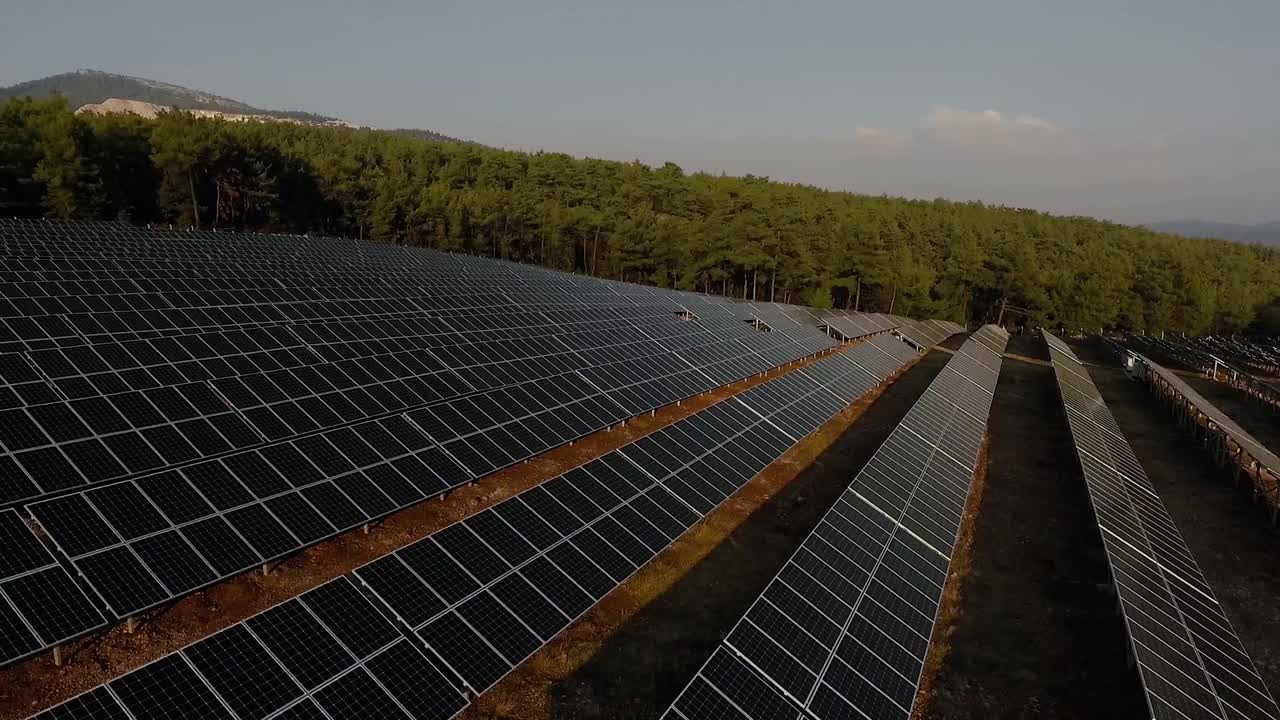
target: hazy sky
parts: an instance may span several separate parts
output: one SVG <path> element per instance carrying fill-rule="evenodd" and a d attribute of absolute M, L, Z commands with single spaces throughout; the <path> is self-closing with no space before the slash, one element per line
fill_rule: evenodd
<path fill-rule="evenodd" d="M 271 108 L 309 110 L 379 127 L 422 127 L 498 146 L 680 164 L 687 169 L 756 174 L 867 193 L 969 199 L 1140 222 L 1187 218 L 1250 222 L 1280 218 L 1280 0 L 933 0 L 738 2 L 719 0 L 596 2 L 561 0 L 355 3 L 312 0 L 83 2 L 0 0 L 0 86 L 85 67 L 174 82 Z"/>

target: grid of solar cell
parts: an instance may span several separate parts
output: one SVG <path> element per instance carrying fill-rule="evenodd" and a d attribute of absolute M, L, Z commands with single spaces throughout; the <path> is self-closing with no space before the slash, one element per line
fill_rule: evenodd
<path fill-rule="evenodd" d="M 850 485 L 847 490 L 703 666 L 664 716 L 671 719 L 732 718 L 906 718 L 910 715 L 969 488 L 976 466 L 1008 335 L 991 325 L 978 330 L 950 361 Z"/>
<path fill-rule="evenodd" d="M 68 637 L 104 626 L 107 621 L 66 571 L 14 510 L 2 510 L 0 514 L 0 657 L 21 658 Z"/>
<path fill-rule="evenodd" d="M 632 416 L 829 348 L 835 344 L 795 306 L 746 303 L 582 277 L 512 263 L 352 241 L 210 232 L 143 230 L 112 223 L 0 222 L 0 507 L 25 505 L 118 618 L 158 605 L 219 579 L 278 557 Z"/>
<path fill-rule="evenodd" d="M 1136 659 L 1151 715 L 1160 720 L 1212 718 L 1279 718 L 1280 710 L 1260 677 L 1204 577 L 1086 369 L 1065 343 L 1045 332 L 1063 402 L 1125 620 L 1131 651 Z"/>
<path fill-rule="evenodd" d="M 252 720 L 275 718 L 401 717 L 425 720 L 450 718 L 465 706 L 465 697 L 420 646 L 398 632 L 370 601 L 344 576 L 119 678 L 38 716 L 47 720 L 69 717 L 165 718 L 174 716 Z"/>
<path fill-rule="evenodd" d="M 76 707 L 152 718 L 158 708 L 182 707 L 206 717 L 280 718 L 332 716 L 450 718 L 466 706 L 467 691 L 482 692 L 595 603 L 743 483 L 807 433 L 914 357 L 898 339 L 882 336 L 772 380 L 678 422 L 358 569 L 352 577 L 369 591 L 367 596 L 344 576 L 41 714 L 41 720 L 51 720 Z"/>

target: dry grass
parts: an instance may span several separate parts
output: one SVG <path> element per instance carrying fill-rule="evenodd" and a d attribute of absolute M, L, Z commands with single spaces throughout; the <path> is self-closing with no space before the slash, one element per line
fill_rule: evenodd
<path fill-rule="evenodd" d="M 912 720 L 923 720 L 929 716 L 929 710 L 936 694 L 936 679 L 951 650 L 953 636 L 962 617 L 961 609 L 965 584 L 971 572 L 973 559 L 972 551 L 976 524 L 986 490 L 990 438 L 986 436 L 979 454 L 977 468 L 967 501 L 937 615 L 913 705 Z"/>
<path fill-rule="evenodd" d="M 1037 358 L 1019 354 L 1006 352 L 1002 355 L 1006 359 L 1011 359 L 1043 367 L 1053 367 L 1052 362 Z"/>

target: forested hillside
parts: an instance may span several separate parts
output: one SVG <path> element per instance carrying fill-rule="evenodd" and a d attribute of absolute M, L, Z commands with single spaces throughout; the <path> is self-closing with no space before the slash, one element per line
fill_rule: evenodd
<path fill-rule="evenodd" d="M 1002 301 L 1025 310 L 1035 322 L 1081 327 L 1112 326 L 1196 333 L 1243 330 L 1280 297 L 1280 252 L 1259 247 L 1162 235 L 1145 229 L 978 204 L 863 196 L 748 178 L 687 174 L 671 163 L 661 167 L 421 141 L 388 132 L 263 123 L 230 123 L 170 113 L 152 122 L 129 116 L 75 116 L 58 100 L 13 99 L 0 108 L 0 213 L 19 216 L 92 217 L 213 227 L 347 235 L 508 258 L 593 275 L 732 295 L 974 321 L 993 318 Z"/>

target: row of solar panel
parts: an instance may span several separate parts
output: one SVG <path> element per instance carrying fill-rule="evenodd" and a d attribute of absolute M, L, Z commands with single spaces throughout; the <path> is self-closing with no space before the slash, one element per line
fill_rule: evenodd
<path fill-rule="evenodd" d="M 1148 359 L 1142 358 L 1152 372 L 1184 398 L 1186 402 L 1208 418 L 1238 446 L 1246 452 L 1266 470 L 1270 471 L 1274 477 L 1280 478 L 1280 458 L 1234 420 L 1195 390 L 1184 380 L 1175 373 Z"/>
<path fill-rule="evenodd" d="M 92 332 L 92 328 L 87 328 L 83 330 L 85 331 L 83 332 Z M 795 327 L 799 328 L 801 326 L 798 324 L 793 323 L 791 324 L 796 326 Z M 810 334 L 812 334 L 812 328 L 809 328 Z M 781 315 L 776 314 L 776 315 L 781 316 Z M 492 302 L 489 303 L 492 304 Z"/>
<path fill-rule="evenodd" d="M 459 375 L 467 386 L 483 388 L 548 376 L 569 370 L 667 356 L 676 348 L 667 343 L 646 338 L 623 345 L 613 338 L 631 328 L 620 321 L 607 333 L 597 332 L 572 351 L 561 344 L 540 355 L 502 360 L 488 360 L 467 346 L 403 349 L 360 357 L 348 352 L 342 357 L 321 358 L 321 353 L 334 346 L 317 347 L 304 344 L 290 330 L 261 330 L 251 349 L 241 352 L 222 346 L 216 351 L 200 336 L 71 348 L 27 353 L 29 366 L 10 356 L 1 378 L 8 386 L 0 400 L 7 406 L 31 405 L 58 399 L 58 394 L 76 398 L 190 382 L 210 381 L 223 395 L 249 407 L 317 394 L 306 390 L 310 384 L 325 389 L 377 386 L 378 382 L 425 377 L 448 369 Z M 727 342 L 721 337 L 703 333 L 693 350 L 706 354 L 707 348 Z M 733 347 L 741 354 L 752 351 L 740 342 Z M 458 347 L 468 351 L 463 359 L 452 354 Z M 205 338 L 226 341 L 226 336 L 210 335 Z M 515 343 L 504 343 L 498 350 L 510 349 Z M 558 343 L 568 335 L 550 338 Z M 524 339 L 523 344 L 534 344 L 534 339 Z M 352 342 L 339 347 L 349 350 Z"/>
<path fill-rule="evenodd" d="M 416 285 L 397 290 L 408 297 L 380 298 L 341 297 L 345 293 L 327 285 L 322 292 L 339 297 L 327 297 L 315 288 L 316 278 L 306 278 L 312 285 L 291 292 L 280 289 L 275 279 L 265 288 L 252 287 L 257 283 L 228 278 L 218 281 L 215 289 L 189 289 L 212 282 L 199 277 L 150 280 L 133 273 L 80 273 L 53 270 L 40 272 L 18 271 L 9 274 L 37 278 L 53 276 L 61 279 L 37 279 L 0 285 L 9 297 L 0 299 L 3 317 L 82 317 L 87 324 L 79 328 L 88 335 L 127 331 L 126 323 L 109 319 L 113 316 L 149 319 L 154 326 L 135 329 L 153 331 L 187 326 L 234 324 L 222 315 L 198 316 L 203 312 L 242 312 L 246 307 L 267 313 L 265 322 L 291 321 L 301 325 L 330 318 L 354 320 L 431 317 L 458 318 L 463 330 L 500 329 L 519 319 L 521 313 L 547 313 L 547 319 L 562 320 L 573 310 L 575 320 L 615 317 L 633 318 L 664 315 L 680 307 L 668 297 L 641 298 L 643 305 L 616 293 L 568 297 L 551 289 L 531 288 L 522 291 L 484 292 L 470 285 L 470 279 L 457 276 L 438 279 L 431 295 L 423 295 Z M 509 308 L 515 315 L 502 321 L 480 316 L 488 307 Z M 726 310 L 716 310 L 707 317 L 733 317 Z M 629 309 L 623 314 L 607 312 L 616 305 Z M 92 325 L 94 319 L 113 323 L 113 327 Z M 151 292 L 142 291 L 148 284 L 158 286 Z M 251 286 L 234 290 L 235 285 Z M 164 313 L 179 313 L 165 318 Z"/>
<path fill-rule="evenodd" d="M 227 257 L 227 267 L 243 271 L 239 261 L 255 253 L 267 256 L 268 261 L 280 259 L 282 247 L 287 254 L 284 265 L 289 268 L 310 265 L 309 269 L 332 272 L 336 268 L 353 267 L 369 273 L 371 265 L 390 265 L 376 267 L 376 275 L 381 278 L 396 275 L 386 270 L 414 273 L 443 266 L 453 270 L 463 269 L 482 284 L 489 277 L 499 278 L 495 284 L 508 286 L 511 279 L 526 279 L 533 274 L 529 269 L 512 263 L 484 262 L 463 256 L 450 256 L 373 244 L 317 239 L 264 237 L 249 235 L 222 235 L 192 241 L 193 234 L 183 232 L 161 232 L 130 229 L 125 232 L 142 241 L 113 243 L 109 238 L 117 228 L 107 227 L 101 230 L 105 236 L 89 242 L 66 242 L 67 228 L 15 228 L 40 239 L 23 244 L 26 252 L 14 252 L 16 245 L 7 239 L 14 228 L 0 225 L 0 251 L 11 257 L 131 257 L 161 263 L 176 257 L 209 261 L 214 258 Z M 588 283 L 568 276 L 545 273 L 538 277 L 555 277 L 562 282 L 576 280 L 580 288 Z M 636 286 L 625 286 L 629 294 L 641 296 L 645 290 Z M 305 245 L 305 253 L 289 253 L 297 245 Z M 254 270 L 264 266 L 260 263 L 252 263 Z M 271 271 L 265 271 L 262 276 L 275 276 Z M 617 288 L 619 283 L 604 283 Z M 420 267 L 429 263 L 433 268 Z"/>
<path fill-rule="evenodd" d="M 31 359 L 34 369 L 14 355 L 2 367 L 13 397 L 45 402 L 0 412 L 5 421 L 0 424 L 0 459 L 24 467 L 28 480 L 19 472 L 6 473 L 0 500 L 10 502 L 166 466 L 403 410 L 474 391 L 460 376 L 424 354 L 400 353 L 372 366 L 344 360 L 330 365 L 303 365 L 242 376 L 192 383 L 171 365 L 152 365 L 141 382 L 138 375 L 115 371 L 105 364 L 92 366 L 94 382 L 54 365 L 49 355 L 64 359 L 63 351 L 47 351 Z M 605 382 L 632 415 L 680 398 L 648 388 L 623 391 L 624 386 L 667 379 L 682 373 L 705 383 L 685 396 L 706 390 L 707 374 L 718 386 L 797 358 L 794 348 L 765 357 L 736 342 L 734 352 L 676 353 L 666 351 L 651 362 L 619 362 L 597 368 L 594 377 Z M 526 374 L 545 378 L 583 363 L 558 359 Z M 498 386 L 518 381 L 520 377 L 490 378 Z M 707 364 L 707 373 L 690 372 L 700 361 Z"/>
<path fill-rule="evenodd" d="M 944 368 L 853 481 L 843 495 L 741 619 L 668 710 L 671 719 L 871 718 L 909 717 L 972 478 L 976 468 L 1007 335 L 991 325 L 974 334 Z"/>
<path fill-rule="evenodd" d="M 462 401 L 468 409 L 450 403 L 411 413 L 406 419 L 398 416 L 213 460 L 31 505 L 30 509 L 119 618 L 133 614 L 431 496 L 630 415 L 615 407 L 609 411 L 592 398 L 557 406 L 554 396 L 573 392 L 574 384 L 562 381 L 547 388 L 554 409 L 517 418 L 511 409 L 530 404 L 529 395 L 504 390 Z M 82 613 L 84 631 L 101 625 L 101 617 Z M 708 388 L 706 383 L 677 390 L 685 395 Z M 425 427 L 444 447 L 437 446 L 419 429 Z M 885 345 L 907 351 L 906 346 L 890 339 Z M 40 648 L 26 644 L 14 647 L 29 652 Z"/>
<path fill-rule="evenodd" d="M 482 692 L 563 628 L 796 441 L 781 425 L 806 434 L 913 357 L 897 339 L 881 337 L 759 386 L 651 434 L 626 447 L 514 497 L 355 571 L 353 576 L 369 589 L 375 605 L 343 577 L 74 699 L 40 717 L 80 718 L 127 712 L 136 720 L 165 716 L 179 706 L 187 716 L 204 718 L 451 717 L 466 705 L 467 691 Z M 787 392 L 778 393 L 774 385 L 786 382 Z"/>
<path fill-rule="evenodd" d="M 1174 338 L 1174 342 L 1267 371 L 1274 373 L 1275 369 L 1280 366 L 1280 347 L 1275 340 L 1261 337 L 1250 339 L 1237 336 L 1210 336 L 1201 338 Z"/>
<path fill-rule="evenodd" d="M 673 311 L 679 308 L 675 305 L 669 304 L 665 307 L 660 307 L 660 309 L 645 310 L 638 306 L 636 310 L 643 310 L 647 313 L 652 314 L 665 314 L 669 317 Z M 565 311 L 561 311 L 560 315 L 568 314 L 568 310 L 572 310 L 576 315 L 589 308 L 576 303 L 576 305 Z M 63 328 L 60 332 L 55 332 L 56 336 L 74 338 L 63 322 Z M 502 309 L 502 304 L 495 307 L 481 307 L 480 311 L 493 311 Z M 554 323 L 566 322 L 567 318 L 553 316 L 550 320 Z M 34 323 L 41 319 L 33 318 L 33 313 L 27 313 L 28 317 L 27 322 Z M 47 319 L 52 323 L 61 323 L 60 319 L 55 317 Z M 102 315 L 107 319 L 116 318 L 115 314 L 106 314 Z M 84 328 L 84 332 L 91 334 L 94 332 L 92 328 Z M 492 324 L 493 320 L 485 316 L 484 322 Z M 525 307 L 512 307 L 512 310 L 525 310 Z M 457 328 L 458 333 L 464 331 L 467 328 Z M 614 318 L 618 316 L 617 310 L 613 310 Z M 435 328 L 436 332 L 430 334 L 439 334 L 440 328 Z M 220 310 L 220 307 L 215 306 L 213 310 Z M 458 317 L 451 314 L 451 319 L 455 319 Z M 813 334 L 813 328 L 809 328 L 809 332 Z M 475 318 L 474 314 L 466 318 Z M 621 299 L 616 299 L 621 302 L 626 302 Z"/>
<path fill-rule="evenodd" d="M 409 353 L 432 353 L 442 358 L 441 367 L 478 369 L 472 372 L 501 372 L 491 367 L 523 360 L 558 358 L 576 359 L 571 353 L 592 350 L 609 353 L 608 360 L 643 357 L 652 345 L 638 343 L 656 336 L 667 349 L 704 345 L 737 337 L 757 350 L 800 347 L 800 356 L 831 347 L 831 342 L 816 334 L 806 338 L 769 333 L 755 333 L 746 326 L 708 327 L 706 323 L 689 326 L 668 318 L 649 318 L 646 325 L 629 318 L 594 322 L 588 330 L 575 325 L 539 328 L 540 336 L 531 331 L 473 333 L 469 339 L 460 335 L 386 336 L 396 340 L 394 347 L 378 348 L 372 342 L 344 341 L 338 353 L 323 345 L 299 348 L 307 353 L 265 358 L 265 368 L 253 361 L 264 356 L 255 347 L 248 350 L 252 357 L 241 359 L 238 351 L 220 355 L 201 345 L 204 338 L 194 333 L 169 337 L 157 335 L 149 342 L 112 336 L 87 336 L 95 346 L 111 345 L 98 352 L 111 352 L 110 363 L 103 362 L 69 338 L 54 345 L 68 349 L 60 354 L 53 345 L 44 350 L 16 346 L 6 349 L 11 352 L 29 350 L 43 371 L 48 364 L 53 377 L 69 377 L 75 373 L 67 358 L 73 352 L 100 366 L 84 374 L 108 372 L 133 372 L 136 368 L 170 364 L 191 380 L 240 376 L 282 367 L 361 361 Z M 137 343 L 130 347 L 154 358 L 149 366 L 133 360 L 126 351 L 118 346 L 120 342 Z M 220 332 L 235 335 L 257 330 L 282 332 L 280 328 L 226 328 Z M 646 334 L 629 343 L 624 335 L 636 326 L 643 327 Z M 313 335 L 308 325 L 293 325 L 298 335 Z M 225 345 L 225 339 L 215 334 L 208 339 Z M 553 346 L 545 341 L 552 336 L 562 340 Z M 583 364 L 598 364 L 606 360 L 602 358 Z M 573 340 L 574 350 L 563 346 Z M 662 332 L 661 322 L 669 326 Z"/>
<path fill-rule="evenodd" d="M 188 467 L 183 470 L 104 487 L 32 506 L 32 511 L 118 617 L 126 616 L 259 564 L 471 479 L 399 417 L 353 429 L 328 433 L 295 443 Z M 467 422 L 460 415 L 448 423 L 433 417 L 431 427 L 447 430 Z M 78 604 L 71 616 L 91 617 L 94 628 L 104 622 Z M 892 341 L 881 344 L 905 359 L 906 345 Z M 545 431 L 524 433 L 532 442 L 555 434 Z M 472 451 L 470 455 L 483 459 L 497 454 Z M 887 374 L 888 354 L 876 371 Z M 39 649 L 24 642 L 13 651 Z M 444 467 L 454 468 L 442 477 L 437 474 Z"/>
<path fill-rule="evenodd" d="M 50 297 L 38 283 L 53 275 L 58 281 L 73 282 L 78 275 L 90 281 L 101 279 L 111 282 L 111 271 L 125 271 L 129 277 L 105 295 L 188 291 L 219 292 L 228 289 L 287 293 L 261 298 L 261 305 L 301 303 L 324 298 L 331 289 L 336 292 L 332 299 L 373 300 L 404 298 L 411 302 L 388 310 L 502 306 L 525 288 L 571 289 L 560 297 L 590 293 L 602 296 L 624 294 L 639 301 L 656 295 L 616 284 L 508 264 L 486 262 L 426 252 L 394 253 L 394 260 L 400 267 L 373 272 L 365 265 L 373 256 L 361 256 L 356 267 L 337 271 L 327 262 L 316 264 L 312 258 L 325 243 L 297 239 L 273 244 L 298 252 L 247 267 L 239 262 L 223 263 L 210 259 L 210 245 L 201 243 L 195 256 L 181 261 L 183 242 L 170 234 L 153 233 L 163 240 L 161 252 L 138 255 L 125 246 L 118 247 L 111 259 L 89 264 L 73 259 L 49 259 L 33 262 L 12 259 L 7 263 L 15 273 L 31 273 L 16 278 L 26 284 L 13 283 L 3 294 L 16 299 Z M 476 304 L 440 302 L 435 294 L 419 306 L 423 276 L 446 279 L 465 274 L 468 287 L 489 291 L 485 302 Z M 350 251 L 384 246 L 348 242 L 337 249 Z M 145 308 L 168 309 L 162 302 L 143 303 Z M 325 280 L 319 289 L 309 280 L 317 276 Z M 235 251 L 252 250 L 249 242 L 236 246 Z M 214 306 L 239 304 L 233 300 L 210 303 Z M 194 265 L 202 269 L 198 275 L 189 271 Z M 183 308 L 183 303 L 168 303 L 168 307 Z M 68 286 L 72 298 L 77 288 Z M 499 273 L 488 272 L 494 268 L 504 269 Z"/>
<path fill-rule="evenodd" d="M 32 363 L 55 378 L 169 365 L 181 368 L 199 364 L 183 374 L 196 373 L 188 379 L 208 379 L 250 374 L 283 366 L 311 365 L 398 353 L 432 353 L 440 367 L 464 368 L 520 359 L 562 355 L 572 350 L 618 347 L 645 340 L 669 338 L 691 346 L 736 336 L 763 346 L 784 344 L 792 338 L 781 334 L 771 337 L 753 331 L 744 324 L 682 323 L 676 317 L 608 318 L 570 323 L 550 323 L 482 332 L 453 329 L 460 319 L 450 315 L 444 318 L 347 321 L 328 319 L 322 322 L 262 328 L 199 330 L 191 334 L 131 341 L 87 335 L 97 347 L 91 349 L 72 344 L 66 352 L 32 351 Z M 253 361 L 264 348 L 292 348 L 293 352 L 278 362 L 268 358 L 266 368 Z M 811 339 L 822 340 L 815 331 Z"/>
<path fill-rule="evenodd" d="M 449 404 L 275 445 L 29 505 L 29 509 L 90 584 L 101 592 L 115 616 L 125 617 L 427 498 L 620 420 L 629 414 L 616 407 L 608 409 L 592 398 L 573 400 L 574 383 L 566 380 L 551 386 L 560 399 L 547 398 L 552 410 L 525 415 L 513 394 L 498 390 L 486 405 L 467 399 L 467 409 Z"/>
<path fill-rule="evenodd" d="M 239 293 L 228 293 L 227 297 L 201 297 L 201 306 L 185 309 L 167 307 L 144 311 L 101 309 L 95 312 L 72 312 L 64 308 L 24 307 L 24 303 L 0 301 L 0 306 L 9 318 L 0 320 L 0 349 L 11 351 L 98 342 L 194 334 L 214 327 L 229 330 L 268 326 L 307 326 L 321 324 L 387 324 L 419 332 L 437 330 L 426 335 L 441 335 L 441 323 L 456 327 L 455 333 L 488 333 L 480 339 L 506 339 L 528 334 L 517 327 L 492 327 L 490 321 L 475 318 L 486 310 L 477 304 L 486 300 L 466 295 L 477 306 L 462 312 L 444 314 L 408 307 L 390 309 L 371 305 L 367 301 L 335 303 L 322 308 L 314 303 L 298 304 L 271 303 L 271 298 L 259 298 L 264 302 L 256 303 Z M 673 304 L 648 306 L 643 314 L 621 314 L 608 306 L 570 305 L 548 305 L 543 298 L 527 297 L 519 305 L 509 299 L 495 306 L 492 311 L 528 312 L 546 306 L 539 312 L 551 316 L 573 313 L 572 323 L 613 320 L 645 321 L 654 318 L 667 319 L 680 310 Z M 816 326 L 805 328 L 797 326 L 782 335 L 815 339 Z M 567 321 L 540 317 L 535 327 L 551 327 Z M 734 316 L 721 314 L 703 320 L 720 317 L 732 324 Z M 422 318 L 433 319 L 436 323 L 421 323 Z M 48 310 L 63 311 L 48 315 Z"/>
<path fill-rule="evenodd" d="M 1186 545 L 1084 365 L 1062 340 L 1045 333 L 1061 396 L 1105 550 L 1152 717 L 1160 720 L 1214 718 L 1280 718 L 1280 709 L 1268 691 Z"/>
<path fill-rule="evenodd" d="M 965 331 L 963 327 L 950 321 L 928 320 L 916 321 L 904 319 L 904 323 L 893 331 L 917 346 L 926 349 L 932 347 L 948 337 Z"/>
<path fill-rule="evenodd" d="M 789 331 L 759 332 L 740 321 L 737 305 L 700 296 L 584 279 L 528 268 L 428 253 L 405 262 L 419 274 L 392 274 L 398 292 L 429 301 L 420 283 L 450 275 L 435 271 L 437 264 L 470 272 L 451 275 L 458 306 L 508 301 L 508 294 L 470 291 L 471 275 L 523 278 L 525 295 L 555 307 L 608 313 L 609 320 L 593 320 L 590 332 L 567 332 L 547 322 L 557 310 L 498 320 L 471 315 L 322 322 L 243 331 L 203 330 L 192 336 L 87 344 L 78 335 L 67 348 L 0 357 L 0 399 L 7 399 L 0 428 L 0 503 L 24 502 L 107 603 L 107 619 L 126 616 L 423 499 L 627 417 L 790 361 L 810 348 L 828 348 L 831 340 L 791 319 L 783 305 L 750 309 Z M 172 249 L 163 234 L 141 233 L 155 250 L 119 247 L 120 257 L 91 268 L 75 257 L 44 257 L 15 287 L 47 291 L 51 278 L 114 278 L 122 289 L 146 273 L 176 284 L 209 271 L 208 249 L 199 244 L 184 261 L 163 260 Z M 293 285 L 352 284 L 335 272 L 290 264 L 313 249 L 309 241 L 281 242 L 270 240 Z M 524 342 L 479 345 L 440 334 L 457 328 L 506 329 Z M 689 322 L 675 317 L 671 296 L 710 318 Z M 510 354 L 499 374 L 477 348 Z M 601 290 L 585 304 L 562 289 L 589 287 Z M 432 337 L 432 346 L 388 342 L 415 334 Z M 103 616 L 76 611 L 84 629 L 98 626 Z M 32 249 L 56 256 L 61 246 L 55 237 Z M 36 596 L 23 593 L 19 613 L 35 613 Z M 225 263 L 225 276 L 252 275 L 241 263 Z M 543 350 L 574 349 L 550 362 Z M 363 267 L 362 282 L 385 287 Z M 590 350 L 605 364 L 591 365 L 583 359 Z M 431 347 L 449 353 L 447 363 L 432 354 Z M 592 381 L 566 369 L 589 369 Z M 449 369 L 457 361 L 484 364 Z"/>
<path fill-rule="evenodd" d="M 592 290 L 600 295 L 621 294 L 641 301 L 654 298 L 655 290 L 611 281 L 599 281 L 536 270 L 510 263 L 497 263 L 427 252 L 407 254 L 400 249 L 374 245 L 280 237 L 142 231 L 98 224 L 86 228 L 47 223 L 44 227 L 0 227 L 0 239 L 15 236 L 32 238 L 16 256 L 50 257 L 66 255 L 77 259 L 76 269 L 100 268 L 104 265 L 84 262 L 82 256 L 136 258 L 127 264 L 130 280 L 103 294 L 119 294 L 147 284 L 143 276 L 172 272 L 174 256 L 185 257 L 181 248 L 189 246 L 203 268 L 202 277 L 186 279 L 213 293 L 250 275 L 259 279 L 256 283 L 233 285 L 245 289 L 256 287 L 273 290 L 284 287 L 313 290 L 311 278 L 294 281 L 296 267 L 323 272 L 328 286 L 338 285 L 333 268 L 349 268 L 361 272 L 348 287 L 366 297 L 371 283 L 396 283 L 419 288 L 419 275 L 430 272 L 447 277 L 441 266 L 466 273 L 468 287 L 492 287 L 501 289 L 477 307 L 490 308 L 518 295 L 524 284 L 549 287 L 548 277 L 569 288 L 578 302 Z M 762 318 L 778 329 L 812 328 L 816 321 L 842 314 L 771 303 L 734 304 L 724 299 L 684 293 L 668 293 L 684 305 L 701 310 L 733 308 L 741 319 Z M 257 254 L 279 260 L 279 247 L 293 248 L 295 243 L 305 243 L 305 253 L 291 252 L 280 270 L 254 262 L 251 271 L 238 261 Z M 901 323 L 899 319 L 869 314 L 862 322 L 865 328 L 884 329 Z M 107 236 L 92 242 L 68 241 L 68 237 L 100 232 Z M 377 258 L 391 259 L 392 264 L 370 274 L 368 265 Z M 231 256 L 235 262 L 210 262 L 210 256 Z M 236 304 L 232 297 L 206 304 L 216 306 Z M 464 307 L 466 303 L 445 303 L 430 307 Z M 43 263 L 33 268 L 44 273 L 52 269 Z M 132 238 L 134 242 L 114 242 L 111 237 Z M 215 268 L 226 267 L 228 277 L 221 277 Z M 3 250 L 12 250 L 16 244 L 5 240 Z M 326 256 L 323 262 L 316 262 L 311 256 Z M 184 242 L 195 238 L 202 239 L 196 243 Z"/>
<path fill-rule="evenodd" d="M 483 285 L 485 277 L 498 276 L 495 286 L 508 287 L 511 279 L 526 280 L 534 273 L 530 269 L 508 263 L 483 262 L 470 258 L 421 252 L 406 253 L 402 249 L 345 241 L 337 242 L 296 238 L 269 238 L 266 243 L 255 245 L 270 250 L 282 247 L 290 249 L 296 243 L 305 244 L 306 252 L 288 255 L 286 265 L 299 267 L 316 255 L 336 255 L 341 267 L 353 264 L 349 261 L 360 251 L 357 258 L 360 269 L 377 258 L 390 259 L 402 274 L 411 274 L 434 268 L 423 268 L 423 264 L 446 265 L 453 269 L 462 268 Z M 171 233 L 131 230 L 136 235 L 145 236 L 149 241 L 143 249 L 143 257 L 158 263 L 181 255 L 186 233 Z M 254 236 L 233 236 L 237 242 L 210 242 L 185 243 L 194 247 L 197 259 L 208 261 L 211 255 L 225 254 L 239 260 L 243 251 L 252 252 L 255 247 Z M 112 256 L 127 255 L 138 248 L 125 244 L 111 246 L 105 242 L 69 251 L 74 255 L 88 248 L 100 255 Z M 47 256 L 60 251 L 50 249 L 50 244 L 61 243 L 61 234 L 55 231 L 47 234 L 33 246 L 42 255 Z M 291 275 L 259 270 L 257 263 L 247 272 L 240 263 L 230 263 L 228 267 L 242 273 L 258 272 L 264 278 L 282 277 L 287 281 Z M 558 282 L 583 287 L 589 282 L 584 279 L 550 273 L 541 273 L 540 278 L 555 277 Z M 611 288 L 628 287 L 628 294 L 642 297 L 645 289 L 607 282 L 599 283 Z M 315 269 L 331 271 L 334 266 L 327 262 L 315 262 Z M 382 281 L 391 276 L 380 267 L 376 277 Z M 152 258 L 145 255 L 145 249 L 164 248 L 151 251 Z M 134 264 L 129 267 L 136 272 L 143 269 Z M 6 235 L 5 228 L 0 228 L 0 236 Z M 404 272 L 407 261 L 409 273 Z"/>

